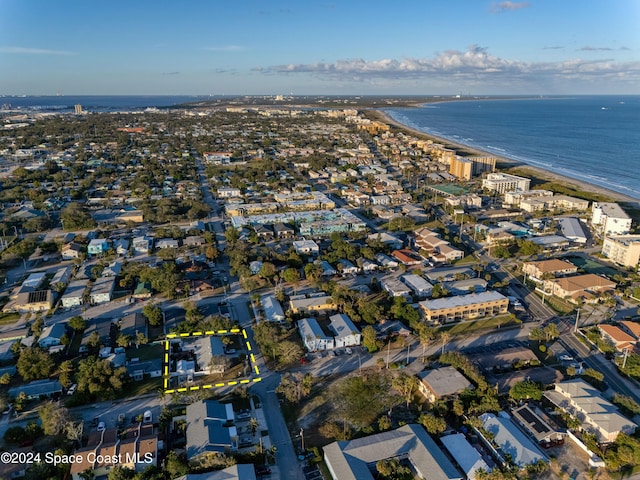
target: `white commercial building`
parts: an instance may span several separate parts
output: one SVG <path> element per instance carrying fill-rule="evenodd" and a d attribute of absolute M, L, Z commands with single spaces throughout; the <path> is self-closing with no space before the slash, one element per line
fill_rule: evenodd
<path fill-rule="evenodd" d="M 592 216 L 591 223 L 598 228 L 600 232 L 606 235 L 624 235 L 630 232 L 632 220 L 617 203 L 612 203 L 594 202 L 592 208 Z"/>
<path fill-rule="evenodd" d="M 488 190 L 503 194 L 507 192 L 518 191 L 528 191 L 531 180 L 527 178 L 517 176 L 503 173 L 489 173 L 482 183 L 482 187 Z"/>

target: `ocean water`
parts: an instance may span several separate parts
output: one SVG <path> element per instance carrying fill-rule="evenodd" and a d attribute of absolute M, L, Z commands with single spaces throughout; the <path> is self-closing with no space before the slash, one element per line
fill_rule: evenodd
<path fill-rule="evenodd" d="M 155 107 L 159 108 L 175 106 L 181 104 L 199 101 L 212 98 L 208 96 L 167 96 L 163 95 L 157 96 L 128 96 L 123 96 L 0 96 L 0 104 L 10 108 L 31 111 L 57 111 L 62 113 L 73 112 L 76 104 L 81 104 L 84 110 L 90 112 L 107 112 L 141 110 Z"/>
<path fill-rule="evenodd" d="M 415 129 L 495 154 L 604 187 L 640 199 L 640 96 L 577 96 L 575 97 L 498 100 L 468 100 L 429 104 L 416 108 L 385 109 L 386 113 L 395 120 Z"/>

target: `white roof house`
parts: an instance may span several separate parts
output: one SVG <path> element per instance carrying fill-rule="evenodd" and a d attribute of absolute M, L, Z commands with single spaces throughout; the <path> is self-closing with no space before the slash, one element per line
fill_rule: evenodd
<path fill-rule="evenodd" d="M 353 323 L 349 317 L 345 314 L 337 314 L 329 317 L 331 330 L 334 332 L 334 340 L 336 348 L 349 346 L 360 345 L 361 339 L 361 334 L 358 328 Z"/>
<path fill-rule="evenodd" d="M 286 318 L 284 312 L 280 303 L 273 294 L 266 294 L 262 295 L 260 299 L 266 320 L 273 322 L 280 323 L 284 322 Z"/>
<path fill-rule="evenodd" d="M 480 454 L 467 440 L 464 434 L 460 433 L 440 437 L 440 440 L 463 471 L 469 480 L 474 480 L 477 470 L 482 469 L 487 473 L 492 470 L 483 459 Z"/>
<path fill-rule="evenodd" d="M 326 335 L 315 318 L 306 318 L 298 321 L 298 330 L 304 344 L 308 351 L 314 351 L 331 349 L 334 348 L 334 339 Z"/>
<path fill-rule="evenodd" d="M 319 255 L 319 246 L 315 241 L 311 240 L 298 240 L 293 242 L 293 246 L 296 252 L 301 254 L 312 255 Z"/>
<path fill-rule="evenodd" d="M 540 460 L 546 460 L 545 456 L 537 445 L 532 442 L 527 435 L 514 424 L 505 412 L 501 412 L 498 416 L 491 413 L 485 413 L 480 416 L 484 430 L 494 435 L 494 441 L 501 449 L 503 453 L 510 455 L 514 464 L 520 468 L 524 468 L 527 465 L 535 463 Z"/>
<path fill-rule="evenodd" d="M 422 277 L 418 275 L 414 274 L 407 274 L 400 277 L 403 282 L 419 297 L 424 298 L 430 296 L 432 292 L 433 286 Z"/>
<path fill-rule="evenodd" d="M 389 276 L 390 277 L 385 277 L 380 280 L 380 284 L 384 290 L 386 290 L 391 296 L 395 297 L 399 297 L 401 296 L 407 298 L 411 298 L 412 290 L 408 286 L 400 281 L 397 277 Z"/>

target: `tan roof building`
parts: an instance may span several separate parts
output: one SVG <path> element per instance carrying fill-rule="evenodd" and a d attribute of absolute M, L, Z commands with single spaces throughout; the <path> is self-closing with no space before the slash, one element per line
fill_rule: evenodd
<path fill-rule="evenodd" d="M 601 292 L 615 289 L 617 284 L 604 277 L 593 274 L 579 275 L 545 281 L 544 284 L 545 291 L 562 298 L 569 297 L 573 299 L 590 295 L 584 295 L 587 293 Z"/>
<path fill-rule="evenodd" d="M 540 279 L 546 274 L 550 274 L 554 276 L 561 274 L 565 275 L 577 273 L 578 267 L 571 263 L 560 259 L 551 259 L 535 262 L 525 262 L 522 266 L 523 273 L 535 278 Z"/>
<path fill-rule="evenodd" d="M 617 350 L 622 351 L 630 348 L 637 343 L 637 338 L 630 335 L 617 326 L 605 324 L 600 324 L 598 327 L 603 337 L 611 342 Z"/>
<path fill-rule="evenodd" d="M 634 268 L 640 266 L 640 235 L 622 235 L 618 236 L 609 236 L 604 239 L 602 249 L 602 254 L 614 262 L 624 266 Z"/>
<path fill-rule="evenodd" d="M 621 321 L 620 324 L 621 328 L 632 336 L 637 340 L 640 340 L 640 323 L 629 321 Z"/>
<path fill-rule="evenodd" d="M 420 380 L 419 387 L 420 392 L 431 402 L 443 397 L 451 396 L 461 392 L 466 389 L 472 389 L 474 388 L 470 381 L 459 372 L 451 365 L 446 367 L 423 371 L 418 374 Z"/>

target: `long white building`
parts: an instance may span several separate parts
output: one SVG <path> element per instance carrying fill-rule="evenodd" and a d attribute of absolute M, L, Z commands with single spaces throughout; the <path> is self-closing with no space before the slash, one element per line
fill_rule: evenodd
<path fill-rule="evenodd" d="M 517 176 L 504 173 L 489 173 L 482 183 L 482 187 L 490 191 L 494 191 L 501 194 L 514 191 L 528 191 L 531 180 L 527 178 Z"/>

